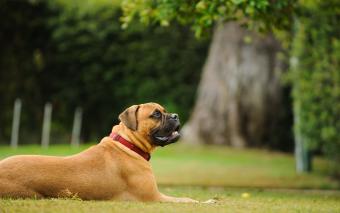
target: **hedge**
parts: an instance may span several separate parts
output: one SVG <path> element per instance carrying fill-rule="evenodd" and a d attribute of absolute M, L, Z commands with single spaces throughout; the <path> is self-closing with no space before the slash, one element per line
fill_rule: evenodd
<path fill-rule="evenodd" d="M 328 156 L 334 161 L 335 169 L 340 173 L 340 90 L 340 41 L 339 37 L 340 33 L 340 5 L 338 1 L 334 0 L 328 1 L 307 1 L 301 7 L 300 13 L 296 19 L 295 32 L 292 48 L 292 68 L 291 72 L 292 76 L 294 107 L 294 111 L 296 119 L 295 128 L 295 133 L 302 141 L 309 151 L 321 149 Z"/>

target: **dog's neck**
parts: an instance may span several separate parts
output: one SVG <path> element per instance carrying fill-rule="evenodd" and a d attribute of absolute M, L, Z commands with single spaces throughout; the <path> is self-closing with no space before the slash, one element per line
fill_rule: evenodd
<path fill-rule="evenodd" d="M 119 134 L 122 137 L 127 140 L 131 143 L 138 147 L 140 149 L 145 152 L 150 153 L 154 150 L 155 146 L 151 145 L 147 138 L 144 137 L 139 134 L 135 131 L 133 131 L 126 127 L 124 124 L 120 123 L 119 125 L 115 125 L 112 129 L 112 132 Z"/>

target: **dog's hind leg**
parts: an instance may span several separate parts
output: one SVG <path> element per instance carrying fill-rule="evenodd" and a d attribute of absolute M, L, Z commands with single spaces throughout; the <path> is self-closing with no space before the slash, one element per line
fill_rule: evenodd
<path fill-rule="evenodd" d="M 42 198 L 44 197 L 40 194 L 24 186 L 18 185 L 20 184 L 11 183 L 10 181 L 2 180 L 0 178 L 0 198 L 33 198 L 37 199 Z"/>

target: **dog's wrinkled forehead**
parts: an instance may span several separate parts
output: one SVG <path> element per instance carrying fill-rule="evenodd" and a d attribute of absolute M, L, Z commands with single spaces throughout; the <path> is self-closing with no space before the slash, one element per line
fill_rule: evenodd
<path fill-rule="evenodd" d="M 155 119 L 150 119 L 150 116 L 157 110 L 161 113 L 166 113 L 165 108 L 160 105 L 156 103 L 148 103 L 144 104 L 136 105 L 131 106 L 123 111 L 119 116 L 119 120 L 126 126 L 130 129 L 134 131 L 138 129 L 139 123 L 144 121 L 148 121 L 154 124 L 159 123 L 159 119 L 157 122 Z M 147 125 L 145 125 L 145 127 L 150 127 Z"/>
<path fill-rule="evenodd" d="M 148 117 L 156 110 L 160 111 L 162 113 L 166 113 L 166 111 L 164 107 L 156 103 L 147 103 L 143 104 L 140 104 L 140 108 L 143 108 L 143 110 L 139 111 L 142 113 L 141 117 Z"/>

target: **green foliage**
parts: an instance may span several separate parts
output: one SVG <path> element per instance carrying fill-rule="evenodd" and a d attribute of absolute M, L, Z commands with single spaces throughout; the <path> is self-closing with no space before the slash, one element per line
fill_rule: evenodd
<path fill-rule="evenodd" d="M 340 147 L 340 139 L 339 135 L 340 129 L 340 49 L 340 41 L 339 37 L 340 33 L 340 13 L 340 5 L 338 1 L 334 0 L 328 1 L 307 1 L 305 8 L 302 4 L 299 16 L 296 21 L 295 35 L 292 46 L 292 64 L 291 77 L 293 88 L 294 108 L 295 116 L 298 121 L 295 125 L 295 133 L 299 135 L 309 148 L 313 150 L 319 147 L 330 157 L 340 163 L 340 157 L 339 153 Z M 340 174 L 340 167 L 338 166 L 338 171 Z"/>
<path fill-rule="evenodd" d="M 242 24 L 257 30 L 268 30 L 274 28 L 287 28 L 290 24 L 290 19 L 294 6 L 295 0 L 280 0 L 276 1 L 264 0 L 198 0 L 192 1 L 170 0 L 158 0 L 154 1 L 134 0 L 123 0 L 122 7 L 124 14 L 122 18 L 123 28 L 126 28 L 131 21 L 135 18 L 138 17 L 142 23 L 158 23 L 162 26 L 168 26 L 172 20 L 184 24 L 191 25 L 197 37 L 199 37 L 206 31 L 213 26 L 215 22 L 220 21 L 237 20 Z"/>
<path fill-rule="evenodd" d="M 23 52 L 21 57 L 17 54 L 1 58 L 7 63 L 2 63 L 3 70 L 7 69 L 10 74 L 16 66 L 20 66 L 14 78 L 2 77 L 0 94 L 6 94 L 7 99 L 0 100 L 8 105 L 0 114 L 8 117 L 1 119 L 8 121 L 6 126 L 10 127 L 13 100 L 17 97 L 23 98 L 23 116 L 28 118 L 21 124 L 21 130 L 25 132 L 24 137 L 26 142 L 30 140 L 27 135 L 27 131 L 35 135 L 35 141 L 39 141 L 42 121 L 43 104 L 47 101 L 52 102 L 53 108 L 52 143 L 68 141 L 72 126 L 74 111 L 77 106 L 82 106 L 84 113 L 82 133 L 85 139 L 98 139 L 109 133 L 112 125 L 118 122 L 117 118 L 119 113 L 126 107 L 132 104 L 151 101 L 160 103 L 166 106 L 169 111 L 179 112 L 182 122 L 187 119 L 194 100 L 196 88 L 199 80 L 201 67 L 207 52 L 208 40 L 196 41 L 187 28 L 174 25 L 170 28 L 152 27 L 145 28 L 136 23 L 129 30 L 122 30 L 119 21 L 121 14 L 116 3 L 104 0 L 100 3 L 93 1 L 78 1 L 51 1 L 47 6 L 44 2 L 28 3 L 21 7 L 24 1 L 7 1 L 6 5 L 14 5 L 3 12 L 3 17 L 14 15 L 17 19 L 6 26 L 10 29 L 19 31 L 14 37 L 7 37 L 1 40 L 1 44 L 8 44 L 8 51 L 14 51 L 10 47 L 17 35 L 23 44 L 32 44 L 29 48 L 18 46 Z M 27 29 L 28 34 L 20 31 L 19 23 L 24 26 L 34 20 L 38 20 L 41 24 Z M 38 40 L 38 44 L 29 42 L 36 40 L 35 36 L 44 30 L 46 36 Z M 37 6 L 41 7 L 39 11 L 26 15 L 25 11 L 29 11 Z M 23 90 L 19 83 L 29 80 L 30 84 Z M 10 128 L 2 133 L 4 138 L 9 138 Z M 12 61 L 14 68 L 5 65 Z M 2 49 L 0 51 L 2 55 L 8 54 Z M 27 111 L 34 112 L 27 115 Z"/>

